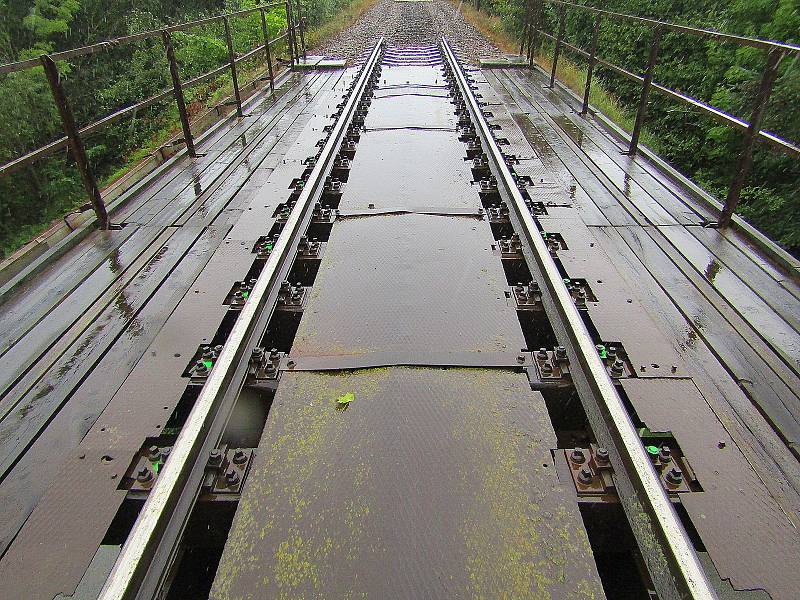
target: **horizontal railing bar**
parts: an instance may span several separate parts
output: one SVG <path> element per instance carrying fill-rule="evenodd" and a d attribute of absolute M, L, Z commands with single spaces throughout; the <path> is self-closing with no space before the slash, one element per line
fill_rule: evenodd
<path fill-rule="evenodd" d="M 269 43 L 271 47 L 277 43 L 283 40 L 288 37 L 289 34 L 288 31 L 283 34 L 271 40 L 270 41 Z"/>
<path fill-rule="evenodd" d="M 595 14 L 599 14 L 618 19 L 626 20 L 650 26 L 657 27 L 701 37 L 764 49 L 779 49 L 787 53 L 800 55 L 800 46 L 745 36 L 742 36 L 661 21 L 654 19 L 610 11 L 573 3 L 562 0 L 544 0 L 545 2 L 573 8 Z"/>
<path fill-rule="evenodd" d="M 219 75 L 229 70 L 229 64 L 225 64 L 211 71 L 184 82 L 180 85 L 184 89 L 194 87 Z"/>
<path fill-rule="evenodd" d="M 0 167 L 0 177 L 8 175 L 26 166 L 35 162 L 40 159 L 50 155 L 67 146 L 67 137 L 62 137 L 46 145 L 17 158 L 1 166 Z"/>
<path fill-rule="evenodd" d="M 256 47 L 251 50 L 240 56 L 236 57 L 234 62 L 238 64 L 239 63 L 247 60 L 251 58 L 257 54 L 263 52 L 265 48 L 265 45 L 261 45 Z"/>
<path fill-rule="evenodd" d="M 145 100 L 122 109 L 95 122 L 89 124 L 78 130 L 81 136 L 90 135 L 136 111 L 146 108 L 169 98 L 173 94 L 173 90 L 166 90 Z M 66 147 L 67 137 L 63 137 L 0 166 L 0 177 L 8 175 L 19 169 L 48 156 Z M 209 72 L 196 77 L 183 83 L 182 88 L 191 88 L 211 79 L 229 70 L 230 65 L 226 64 Z M 236 59 L 237 63 L 245 60 L 264 50 L 264 45 L 261 45 L 241 56 Z"/>
<path fill-rule="evenodd" d="M 154 37 L 161 37 L 163 29 L 158 29 L 120 37 L 73 49 L 54 53 L 49 56 L 56 62 L 106 51 L 112 48 Z M 272 9 L 286 6 L 279 1 L 267 4 L 191 22 L 164 27 L 170 31 L 181 31 L 186 29 L 222 19 L 226 17 L 241 17 L 265 9 Z M 6 74 L 40 66 L 41 62 L 39 57 L 0 65 L 0 74 Z"/>
<path fill-rule="evenodd" d="M 662 94 L 700 111 L 707 115 L 740 131 L 747 131 L 749 126 L 747 122 L 694 98 L 652 81 L 652 88 Z M 758 141 L 765 143 L 787 155 L 794 158 L 800 158 L 800 147 L 768 131 L 762 130 L 757 133 Z M 631 80 L 641 84 L 645 78 L 595 55 L 595 60 L 598 64 Z M 562 40 L 560 45 L 585 58 L 589 58 L 589 53 L 579 47 Z M 555 36 L 538 29 L 536 30 L 546 38 L 555 41 Z"/>

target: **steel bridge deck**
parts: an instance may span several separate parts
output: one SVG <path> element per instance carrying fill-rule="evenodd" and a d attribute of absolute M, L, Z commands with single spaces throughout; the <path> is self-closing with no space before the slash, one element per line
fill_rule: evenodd
<path fill-rule="evenodd" d="M 384 66 L 333 227 L 290 352 L 299 369 L 282 375 L 214 583 L 213 598 L 263 597 L 281 592 L 444 597 L 518 597 L 540 585 L 556 597 L 603 595 L 572 482 L 556 469 L 558 440 L 543 397 L 511 363 L 527 347 L 494 238 L 484 215 L 438 67 Z M 275 102 L 257 99 L 243 120 L 219 130 L 199 147 L 205 157 L 179 161 L 112 216 L 124 229 L 94 234 L 5 297 L 0 318 L 0 457 L 4 472 L 0 488 L 0 574 L 8 598 L 51 598 L 102 583 L 119 548 L 108 530 L 128 494 L 119 484 L 136 452 L 166 428 L 186 389 L 185 367 L 201 343 L 209 343 L 230 312 L 222 302 L 232 285 L 248 276 L 256 240 L 266 233 L 350 81 L 349 70 L 295 75 Z M 531 177 L 530 197 L 548 207 L 538 222 L 565 240 L 558 256 L 567 277 L 586 279 L 596 300 L 585 311 L 602 341 L 623 343 L 636 374 L 621 383 L 636 420 L 653 432 L 671 432 L 695 470 L 703 490 L 681 495 L 681 503 L 702 542 L 701 554 L 722 590 L 768 590 L 772 598 L 793 598 L 800 584 L 800 472 L 796 459 L 800 411 L 800 290 L 796 271 L 788 270 L 741 233 L 703 227 L 714 215 L 697 193 L 645 157 L 623 157 L 621 144 L 594 120 L 578 117 L 565 93 L 542 88 L 546 80 L 534 71 L 507 69 L 472 73 L 505 151 L 516 156 L 515 172 Z M 335 411 L 335 399 L 348 392 L 356 395 L 350 409 Z"/>

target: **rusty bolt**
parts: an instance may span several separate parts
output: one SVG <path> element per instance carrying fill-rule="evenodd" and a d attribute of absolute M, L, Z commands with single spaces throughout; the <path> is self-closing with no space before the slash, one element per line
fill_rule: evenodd
<path fill-rule="evenodd" d="M 583 464 L 586 459 L 584 451 L 582 448 L 574 448 L 570 455 L 570 460 L 577 464 Z"/>
<path fill-rule="evenodd" d="M 608 464 L 610 460 L 609 454 L 608 450 L 604 447 L 598 447 L 595 452 L 595 459 L 598 464 Z"/>
<path fill-rule="evenodd" d="M 150 469 L 146 467 L 143 467 L 138 470 L 136 477 L 136 480 L 140 483 L 145 483 L 151 480 L 153 477 L 152 473 Z"/>
<path fill-rule="evenodd" d="M 584 485 L 588 485 L 592 483 L 594 476 L 591 469 L 587 466 L 583 466 L 579 471 L 578 476 L 578 481 Z"/>
<path fill-rule="evenodd" d="M 228 470 L 225 475 L 225 481 L 229 487 L 234 486 L 239 483 L 240 479 L 238 472 L 235 470 Z"/>
<path fill-rule="evenodd" d="M 208 466 L 213 467 L 217 467 L 221 465 L 222 461 L 222 455 L 221 451 L 217 449 L 214 449 L 209 452 Z"/>

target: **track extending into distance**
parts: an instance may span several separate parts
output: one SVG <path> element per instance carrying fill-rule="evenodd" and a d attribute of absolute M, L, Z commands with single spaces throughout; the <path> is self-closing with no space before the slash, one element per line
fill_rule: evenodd
<path fill-rule="evenodd" d="M 800 543 L 796 537 L 797 479 L 790 447 L 791 418 L 746 422 L 768 389 L 786 399 L 790 365 L 765 351 L 759 357 L 778 366 L 763 379 L 734 380 L 723 347 L 706 348 L 691 332 L 674 342 L 644 306 L 684 313 L 663 298 L 690 292 L 675 277 L 659 279 L 634 262 L 637 254 L 654 255 L 652 238 L 676 236 L 686 222 L 702 240 L 701 209 L 654 189 L 656 178 L 639 166 L 618 205 L 608 200 L 621 160 L 617 147 L 588 126 L 577 126 L 555 90 L 543 92 L 539 80 L 507 71 L 491 72 L 463 64 L 448 38 L 427 45 L 395 46 L 380 39 L 350 68 L 287 75 L 270 100 L 254 100 L 229 132 L 212 135 L 199 159 L 162 187 L 176 186 L 177 200 L 153 198 L 123 214 L 127 226 L 102 243 L 130 235 L 137 253 L 115 250 L 110 272 L 154 286 L 111 306 L 140 327 L 101 346 L 105 332 L 85 315 L 104 314 L 102 286 L 83 274 L 75 288 L 102 289 L 86 311 L 69 322 L 64 340 L 37 329 L 45 319 L 10 333 L 9 349 L 33 331 L 46 349 L 46 368 L 34 354 L 0 356 L 21 365 L 5 387 L 26 392 L 0 397 L 7 421 L 0 423 L 5 478 L 0 573 L 8 598 L 182 599 L 311 598 L 516 598 L 789 600 L 800 586 Z M 100 358 L 65 392 L 44 375 L 53 364 L 68 382 L 86 349 Z M 737 356 L 771 345 L 768 326 L 762 338 L 750 335 L 729 310 L 724 320 L 753 345 L 737 345 Z M 674 253 L 656 265 L 669 275 L 682 264 Z M 12 577 L 34 563 L 42 576 Z M 777 303 L 796 288 L 783 280 Z M 48 462 L 59 452 L 66 456 L 62 469 Z M 151 222 L 170 209 L 163 230 Z M 44 299 L 28 308 L 46 315 Z M 148 302 L 161 312 L 146 318 Z"/>

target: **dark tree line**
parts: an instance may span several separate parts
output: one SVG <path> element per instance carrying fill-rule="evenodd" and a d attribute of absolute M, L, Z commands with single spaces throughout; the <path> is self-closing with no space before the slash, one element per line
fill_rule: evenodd
<path fill-rule="evenodd" d="M 745 120 L 749 119 L 766 58 L 764 50 L 710 41 L 670 31 L 662 36 L 655 78 L 657 82 L 701 100 Z M 724 200 L 741 144 L 741 133 L 654 92 L 650 97 L 646 127 L 654 150 L 719 198 Z M 577 0 L 582 4 L 617 12 L 796 44 L 800 41 L 800 0 Z M 795 254 L 800 253 L 800 162 L 759 144 L 755 153 L 755 163 L 737 212 Z M 800 59 L 788 57 L 782 61 L 763 128 L 795 143 L 800 143 Z M 598 40 L 599 56 L 640 74 L 646 65 L 651 38 L 650 30 L 641 26 L 605 19 Z M 641 92 L 639 85 L 601 68 L 596 74 L 604 88 L 634 112 Z M 590 47 L 594 17 L 585 11 L 567 10 L 565 22 L 565 40 L 586 49 Z M 481 0 L 481 8 L 502 17 L 508 28 L 515 32 L 520 30 L 521 0 Z M 556 28 L 556 10 L 550 6 L 546 11 L 548 27 L 552 33 Z M 567 54 L 567 58 L 581 65 L 585 60 Z"/>

